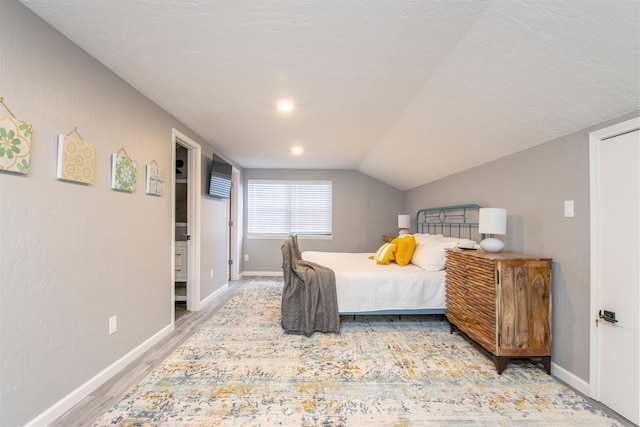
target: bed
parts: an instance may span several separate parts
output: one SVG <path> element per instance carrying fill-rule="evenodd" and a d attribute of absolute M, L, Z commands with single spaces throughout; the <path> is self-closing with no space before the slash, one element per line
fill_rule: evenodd
<path fill-rule="evenodd" d="M 333 269 L 335 275 L 338 310 L 341 315 L 400 314 L 445 314 L 445 288 L 446 274 L 444 270 L 444 249 L 459 246 L 469 246 L 480 240 L 478 232 L 478 215 L 480 206 L 473 204 L 423 209 L 417 212 L 416 219 L 416 227 L 417 233 L 413 235 L 417 244 L 411 262 L 405 266 L 400 266 L 392 262 L 388 265 L 379 265 L 369 258 L 373 253 L 343 253 L 304 251 L 301 258 Z"/>

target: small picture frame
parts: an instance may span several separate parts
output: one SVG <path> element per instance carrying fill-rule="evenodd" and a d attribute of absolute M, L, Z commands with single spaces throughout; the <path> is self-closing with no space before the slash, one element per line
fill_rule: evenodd
<path fill-rule="evenodd" d="M 14 172 L 26 175 L 30 170 L 31 145 L 32 125 L 10 116 L 0 116 L 0 171 Z"/>
<path fill-rule="evenodd" d="M 135 160 L 131 159 L 122 147 L 117 153 L 112 154 L 111 175 L 111 189 L 126 192 L 134 192 L 136 188 L 137 170 L 137 164 Z"/>
<path fill-rule="evenodd" d="M 164 193 L 164 169 L 160 168 L 154 160 L 152 162 L 146 165 L 146 185 L 145 190 L 146 194 L 161 197 Z"/>
<path fill-rule="evenodd" d="M 58 150 L 56 175 L 57 179 L 85 184 L 93 184 L 95 175 L 95 146 L 81 139 L 77 139 L 69 135 L 64 135 L 60 134 L 58 137 Z"/>

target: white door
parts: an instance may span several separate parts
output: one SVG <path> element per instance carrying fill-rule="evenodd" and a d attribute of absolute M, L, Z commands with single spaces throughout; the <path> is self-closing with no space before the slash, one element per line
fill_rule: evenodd
<path fill-rule="evenodd" d="M 597 378 L 591 378 L 598 390 L 592 390 L 592 396 L 637 425 L 639 421 L 639 341 L 640 327 L 638 314 L 640 307 L 639 283 L 640 279 L 640 131 L 636 130 L 617 136 L 598 140 L 597 160 L 592 157 L 591 162 L 597 161 L 598 174 L 596 185 L 597 211 L 592 213 L 596 219 L 596 244 L 592 245 L 598 265 L 596 271 L 597 290 L 595 294 L 598 305 L 592 306 L 596 320 L 594 330 L 596 345 L 595 361 L 597 365 L 592 372 Z M 615 320 L 608 313 L 615 313 Z"/>
<path fill-rule="evenodd" d="M 196 311 L 200 309 L 200 258 L 201 222 L 201 146 L 190 138 L 177 130 L 172 128 L 172 148 L 174 155 L 171 171 L 174 171 L 176 146 L 180 145 L 187 149 L 187 168 L 187 225 L 188 229 L 187 234 L 191 237 L 187 242 L 187 310 Z M 171 233 L 175 241 L 175 196 L 172 202 L 171 218 L 172 228 Z M 171 285 L 172 305 L 172 322 L 175 322 L 175 309 L 173 301 L 175 297 L 175 287 L 173 281 Z M 176 182 L 176 174 L 172 172 L 172 183 L 174 189 Z"/>

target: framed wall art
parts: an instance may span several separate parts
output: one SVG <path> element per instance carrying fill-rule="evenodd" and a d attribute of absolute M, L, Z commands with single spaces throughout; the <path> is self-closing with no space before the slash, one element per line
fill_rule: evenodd
<path fill-rule="evenodd" d="M 154 159 L 152 162 L 146 165 L 146 194 L 158 196 L 163 196 L 164 192 L 164 169 L 160 168 Z"/>
<path fill-rule="evenodd" d="M 56 176 L 58 179 L 86 184 L 93 184 L 95 175 L 95 146 L 83 140 L 76 128 L 67 135 L 58 134 L 58 155 Z M 75 132 L 80 139 L 76 139 L 70 135 Z"/>
<path fill-rule="evenodd" d="M 131 159 L 124 149 L 122 147 L 117 153 L 112 154 L 111 177 L 111 189 L 127 192 L 134 192 L 136 188 L 137 170 L 137 164 L 135 160 Z"/>
<path fill-rule="evenodd" d="M 0 96 L 0 102 L 5 108 L 9 112 L 10 116 L 0 116 L 0 170 L 25 174 L 29 173 L 30 167 L 32 125 L 26 122 L 17 119 L 5 104 L 3 98 Z"/>

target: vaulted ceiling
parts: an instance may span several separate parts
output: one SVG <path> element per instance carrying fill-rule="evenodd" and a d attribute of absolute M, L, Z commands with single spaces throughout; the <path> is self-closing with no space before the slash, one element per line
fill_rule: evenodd
<path fill-rule="evenodd" d="M 25 5 L 129 83 L 244 168 L 294 168 L 355 169 L 403 190 L 500 158 L 640 108 L 640 2 L 636 0 L 437 1 L 422 0 L 21 0 Z M 280 113 L 275 105 L 286 98 L 296 105 L 290 113 Z M 301 146 L 303 154 L 292 154 L 291 147 Z"/>

